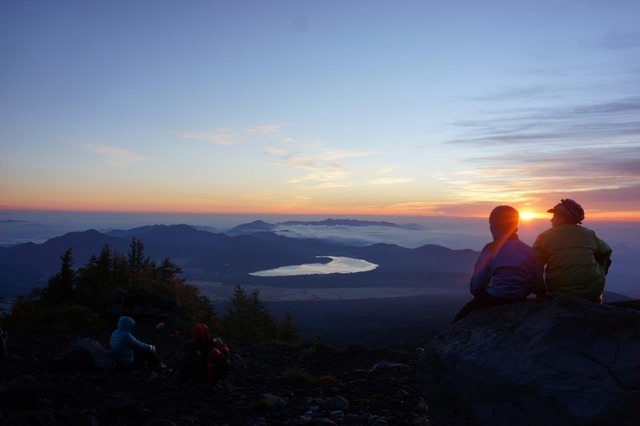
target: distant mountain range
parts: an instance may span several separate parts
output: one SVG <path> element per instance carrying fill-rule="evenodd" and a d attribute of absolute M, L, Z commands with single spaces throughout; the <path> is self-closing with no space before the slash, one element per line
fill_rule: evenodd
<path fill-rule="evenodd" d="M 225 284 L 264 285 L 294 288 L 340 287 L 420 287 L 457 289 L 466 288 L 472 266 L 478 254 L 472 250 L 453 250 L 432 244 L 410 249 L 391 244 L 375 244 L 364 247 L 358 247 L 317 239 L 290 238 L 275 234 L 274 229 L 279 225 L 258 221 L 241 225 L 226 233 L 214 233 L 198 229 L 188 225 L 156 225 L 102 233 L 95 230 L 68 233 L 39 244 L 28 243 L 0 249 L 0 296 L 11 297 L 29 292 L 34 287 L 43 286 L 51 275 L 57 272 L 60 266 L 60 254 L 72 247 L 76 268 L 85 265 L 92 255 L 98 255 L 106 243 L 113 250 L 127 255 L 132 236 L 143 241 L 146 255 L 157 261 L 168 257 L 183 268 L 185 276 L 190 280 L 208 280 Z M 323 262 L 317 256 L 341 256 L 361 259 L 380 265 L 375 270 L 361 273 L 275 277 L 260 277 L 248 275 L 253 272 L 285 266 Z M 296 225 L 317 226 L 361 226 L 413 227 L 418 225 L 397 225 L 393 223 L 330 219 L 320 222 L 285 222 L 286 226 Z"/>
<path fill-rule="evenodd" d="M 257 232 L 274 231 L 280 228 L 295 226 L 330 226 L 335 227 L 339 226 L 356 227 L 368 227 L 372 226 L 394 228 L 410 230 L 419 230 L 425 228 L 418 224 L 402 224 L 402 225 L 384 221 L 367 221 L 347 219 L 332 219 L 330 218 L 322 221 L 290 221 L 280 222 L 272 224 L 259 220 L 249 223 L 239 225 L 225 233 L 231 235 L 249 234 Z"/>

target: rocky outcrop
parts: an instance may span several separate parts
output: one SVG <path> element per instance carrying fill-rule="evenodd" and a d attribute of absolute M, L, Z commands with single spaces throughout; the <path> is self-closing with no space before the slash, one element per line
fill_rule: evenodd
<path fill-rule="evenodd" d="M 76 370 L 102 370 L 107 371 L 116 368 L 116 362 L 107 349 L 99 342 L 91 338 L 82 338 L 71 343 L 69 349 L 58 357 L 54 359 L 54 363 L 58 367 Z"/>
<path fill-rule="evenodd" d="M 474 312 L 433 338 L 418 361 L 417 379 L 423 390 L 434 424 L 530 425 L 615 425 L 636 424 L 640 416 L 640 311 L 598 304 L 576 299 L 560 299 L 549 302 L 532 302 L 498 307 Z"/>

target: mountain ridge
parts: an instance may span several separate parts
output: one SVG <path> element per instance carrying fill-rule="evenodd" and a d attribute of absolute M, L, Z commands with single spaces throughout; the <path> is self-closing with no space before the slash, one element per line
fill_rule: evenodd
<path fill-rule="evenodd" d="M 76 266 L 85 264 L 91 256 L 98 255 L 105 244 L 115 251 L 127 254 L 132 237 L 140 239 L 144 245 L 146 255 L 156 262 L 168 257 L 182 267 L 187 278 L 193 280 L 209 280 L 231 285 L 237 283 L 297 288 L 322 287 L 355 287 L 368 286 L 423 287 L 446 286 L 459 287 L 465 280 L 477 254 L 472 250 L 455 250 L 433 245 L 410 249 L 392 244 L 378 243 L 363 247 L 311 238 L 291 238 L 266 230 L 235 235 L 205 231 L 186 224 L 173 225 L 150 225 L 124 230 L 112 230 L 104 234 L 94 229 L 72 232 L 48 240 L 41 244 L 26 243 L 0 249 L 0 281 L 6 297 L 24 293 L 39 285 L 58 270 L 61 253 L 72 247 Z M 318 260 L 318 256 L 338 256 L 362 259 L 379 265 L 375 270 L 356 274 L 334 274 L 318 276 L 260 277 L 248 275 L 253 272 L 285 266 L 329 261 Z M 427 257 L 434 256 L 435 262 Z M 260 227 L 267 222 L 259 222 Z"/>
<path fill-rule="evenodd" d="M 321 221 L 289 221 L 270 223 L 261 220 L 257 220 L 250 223 L 242 224 L 235 227 L 226 232 L 229 235 L 236 235 L 244 233 L 249 233 L 265 231 L 274 231 L 283 226 L 324 226 L 335 227 L 339 226 L 356 227 L 369 227 L 371 226 L 404 229 L 409 230 L 420 230 L 425 229 L 424 226 L 415 223 L 407 224 L 397 224 L 392 222 L 382 221 L 367 221 L 352 219 L 335 219 L 329 218 Z"/>

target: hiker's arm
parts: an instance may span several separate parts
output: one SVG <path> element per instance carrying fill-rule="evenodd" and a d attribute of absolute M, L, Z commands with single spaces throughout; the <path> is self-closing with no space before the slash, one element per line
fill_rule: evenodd
<path fill-rule="evenodd" d="M 605 242 L 597 237 L 596 238 L 597 244 L 597 248 L 595 254 L 595 258 L 598 263 L 604 269 L 605 273 L 608 273 L 609 266 L 611 265 L 611 258 L 612 250 L 610 246 Z"/>
<path fill-rule="evenodd" d="M 492 253 L 486 246 L 482 251 L 474 267 L 474 272 L 470 284 L 470 291 L 474 296 L 479 292 L 487 287 L 491 281 L 492 275 Z"/>
<path fill-rule="evenodd" d="M 127 342 L 128 346 L 143 351 L 151 351 L 153 346 L 138 340 L 132 335 L 130 334 Z"/>
<path fill-rule="evenodd" d="M 541 233 L 536 239 L 532 247 L 534 249 L 536 256 L 537 269 L 536 278 L 537 283 L 533 292 L 537 295 L 541 297 L 546 297 L 549 293 L 545 282 L 544 273 L 546 265 L 548 261 L 548 254 L 544 238 Z"/>

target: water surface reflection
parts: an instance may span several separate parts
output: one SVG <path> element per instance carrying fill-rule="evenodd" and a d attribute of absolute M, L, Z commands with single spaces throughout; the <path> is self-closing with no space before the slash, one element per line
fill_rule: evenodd
<path fill-rule="evenodd" d="M 328 274 L 337 273 L 344 274 L 370 271 L 376 269 L 378 265 L 369 262 L 364 260 L 345 257 L 331 256 L 317 256 L 320 258 L 328 258 L 332 260 L 327 264 L 318 263 L 288 266 L 267 270 L 250 273 L 250 275 L 267 277 L 268 276 L 284 276 L 305 275 Z"/>

